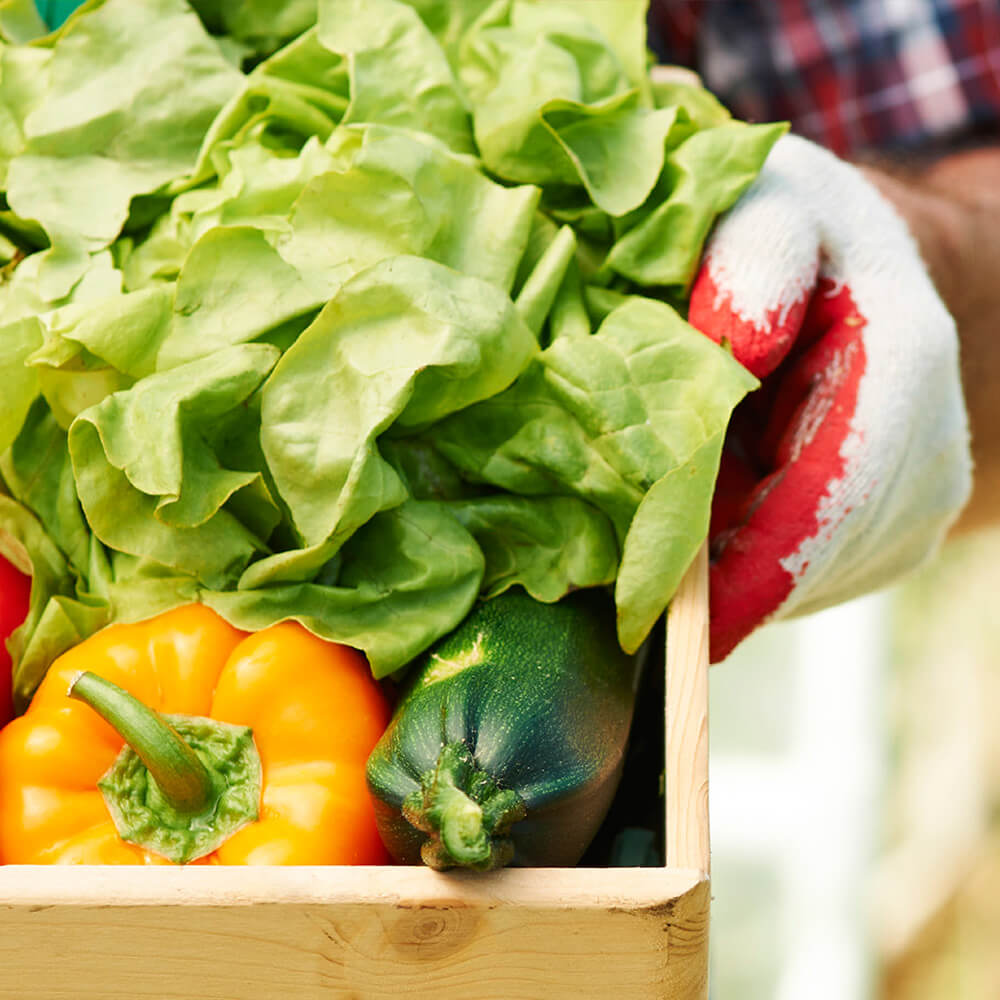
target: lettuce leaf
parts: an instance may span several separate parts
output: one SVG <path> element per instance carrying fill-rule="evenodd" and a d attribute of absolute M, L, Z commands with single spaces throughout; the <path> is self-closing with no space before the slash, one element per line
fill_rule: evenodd
<path fill-rule="evenodd" d="M 643 0 L 469 0 L 251 0 L 237 5 L 205 0 L 89 0 L 53 33 L 10 3 L 0 13 L 0 354 L 0 552 L 34 574 L 29 618 L 11 639 L 17 696 L 23 705 L 56 654 L 111 621 L 135 621 L 188 601 L 206 601 L 240 628 L 257 629 L 287 618 L 364 651 L 377 677 L 395 673 L 461 619 L 476 600 L 516 585 L 549 602 L 578 587 L 614 587 L 621 645 L 635 650 L 666 606 L 705 533 L 722 438 L 732 408 L 756 383 L 729 355 L 684 322 L 685 296 L 711 226 L 751 183 L 783 126 L 738 123 L 702 88 L 649 80 Z"/>
<path fill-rule="evenodd" d="M 318 635 L 364 649 L 375 677 L 383 677 L 408 665 L 415 649 L 423 649 L 461 622 L 479 594 L 485 560 L 473 537 L 442 504 L 407 499 L 400 507 L 374 515 L 343 547 L 335 585 L 324 580 L 322 572 L 315 581 L 222 591 L 201 591 L 201 599 L 237 626 L 251 631 L 291 617 Z"/>
<path fill-rule="evenodd" d="M 532 497 L 573 496 L 602 511 L 613 526 L 623 552 L 618 598 L 619 638 L 626 651 L 635 650 L 664 609 L 707 530 L 708 507 L 724 430 L 732 408 L 757 381 L 727 354 L 689 327 L 669 306 L 636 296 L 613 311 L 587 340 L 556 340 L 511 388 L 434 425 L 426 434 L 432 446 L 470 479 L 486 482 L 507 492 Z"/>
<path fill-rule="evenodd" d="M 319 7 L 318 38 L 328 50 L 347 56 L 350 77 L 351 99 L 344 122 L 379 123 L 408 128 L 436 136 L 458 152 L 474 152 L 468 112 L 446 56 L 414 10 L 395 0 L 325 0 Z"/>
<path fill-rule="evenodd" d="M 133 197 L 154 191 L 194 165 L 204 132 L 242 80 L 183 0 L 109 0 L 75 16 L 60 33 L 45 67 L 44 89 L 22 121 L 24 145 L 8 166 L 6 190 L 8 204 L 21 217 L 39 222 L 52 244 L 45 252 L 45 285 L 48 298 L 63 297 L 83 274 L 88 254 L 108 246 L 121 231 Z"/>
<path fill-rule="evenodd" d="M 261 443 L 277 488 L 288 505 L 297 533 L 308 546 L 333 537 L 345 538 L 379 511 L 399 504 L 406 496 L 404 486 L 378 452 L 375 439 L 393 424 L 404 430 L 433 422 L 508 387 L 537 350 L 537 341 L 515 311 L 508 297 L 494 286 L 417 256 L 398 256 L 371 266 L 348 282 L 283 357 L 263 389 Z"/>
<path fill-rule="evenodd" d="M 257 471 L 227 469 L 205 439 L 206 430 L 233 409 L 244 404 L 277 361 L 279 350 L 268 345 L 240 345 L 215 353 L 211 357 L 146 377 L 128 390 L 111 394 L 76 418 L 69 431 L 68 444 L 81 505 L 95 536 L 113 549 L 152 560 L 191 575 L 213 588 L 234 584 L 252 557 L 266 546 L 246 524 L 225 508 L 233 495 L 259 480 Z"/>

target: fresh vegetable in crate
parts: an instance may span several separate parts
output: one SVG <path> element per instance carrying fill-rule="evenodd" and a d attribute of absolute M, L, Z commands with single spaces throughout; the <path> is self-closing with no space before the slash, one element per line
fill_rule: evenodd
<path fill-rule="evenodd" d="M 0 731 L 0 863 L 150 864 L 203 862 L 225 864 L 375 864 L 387 861 L 364 782 L 364 762 L 388 719 L 388 704 L 362 657 L 354 650 L 319 639 L 294 622 L 276 625 L 248 637 L 206 607 L 191 604 L 138 624 L 109 626 L 55 661 L 26 712 Z"/>
<path fill-rule="evenodd" d="M 30 609 L 10 640 L 14 701 L 23 710 L 61 655 L 114 628 L 199 603 L 240 631 L 259 632 L 293 621 L 317 638 L 360 650 L 376 679 L 399 674 L 466 619 L 516 587 L 563 615 L 561 600 L 578 591 L 613 591 L 618 677 L 607 690 L 618 692 L 704 536 L 723 437 L 733 407 L 757 383 L 725 350 L 691 328 L 684 316 L 691 280 L 712 222 L 747 189 L 783 127 L 738 123 L 700 87 L 648 79 L 643 1 L 321 0 L 316 4 L 229 6 L 179 0 L 107 0 L 84 4 L 54 32 L 26 17 L 0 17 L 0 100 L 11 119 L 0 152 L 0 316 L 0 555 L 14 546 L 32 578 Z M 581 712 L 615 716 L 593 774 L 580 777 L 579 802 L 607 795 L 630 713 L 615 693 L 607 705 L 581 701 Z M 542 799 L 518 787 L 528 815 L 511 835 L 516 858 L 544 857 L 527 835 Z M 590 818 L 562 846 L 574 855 Z M 399 720 L 421 702 L 412 691 Z"/>
<path fill-rule="evenodd" d="M 613 602 L 599 591 L 579 592 L 551 605 L 541 604 L 517 588 L 479 605 L 460 626 L 429 650 L 412 668 L 390 724 L 368 760 L 367 775 L 382 839 L 397 860 L 442 869 L 457 866 L 487 871 L 507 865 L 560 866 L 575 864 L 586 850 L 605 815 L 620 778 L 638 681 L 638 658 L 625 655 L 616 642 Z"/>
<path fill-rule="evenodd" d="M 475 3 L 321 0 L 308 23 L 226 16 L 203 23 L 183 0 L 108 0 L 83 6 L 56 32 L 31 42 L 9 34 L 0 51 L 0 95 L 16 120 L 0 169 L 6 204 L 0 222 L 11 264 L 0 287 L 1 474 L 6 492 L 39 529 L 24 536 L 38 594 L 14 645 L 14 696 L 23 708 L 55 657 L 98 629 L 199 600 L 245 631 L 293 618 L 318 635 L 364 650 L 377 677 L 399 671 L 462 620 L 476 601 L 518 584 L 544 602 L 585 587 L 614 586 L 619 644 L 634 653 L 659 617 L 703 536 L 728 414 L 755 381 L 728 354 L 685 323 L 682 310 L 703 241 L 714 220 L 750 184 L 782 127 L 737 123 L 700 88 L 648 80 L 642 2 Z"/>

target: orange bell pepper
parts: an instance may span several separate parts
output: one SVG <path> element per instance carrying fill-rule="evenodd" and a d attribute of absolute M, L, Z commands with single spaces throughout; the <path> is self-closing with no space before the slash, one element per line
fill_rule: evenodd
<path fill-rule="evenodd" d="M 250 635 L 234 628 L 206 606 L 189 605 L 137 624 L 110 626 L 61 656 L 50 668 L 25 714 L 0 730 L 0 863 L 61 863 L 380 864 L 389 860 L 378 833 L 364 775 L 366 758 L 388 723 L 389 707 L 360 652 L 317 638 L 297 623 L 285 622 Z"/>

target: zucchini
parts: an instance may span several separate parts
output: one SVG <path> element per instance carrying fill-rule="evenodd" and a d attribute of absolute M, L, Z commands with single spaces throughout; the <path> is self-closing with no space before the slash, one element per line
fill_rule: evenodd
<path fill-rule="evenodd" d="M 639 663 L 617 646 L 614 603 L 602 590 L 579 591 L 554 604 L 541 604 L 517 587 L 477 606 L 461 624 L 414 663 L 390 724 L 368 760 L 367 777 L 382 838 L 396 861 L 441 869 L 458 866 L 488 871 L 509 864 L 532 866 L 576 865 L 606 815 L 620 778 L 634 705 Z"/>

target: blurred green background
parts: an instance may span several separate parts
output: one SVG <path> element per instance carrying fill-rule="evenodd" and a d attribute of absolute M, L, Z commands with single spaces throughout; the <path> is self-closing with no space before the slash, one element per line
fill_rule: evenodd
<path fill-rule="evenodd" d="M 1000 529 L 951 541 L 936 560 L 888 591 L 800 621 L 767 627 L 711 672 L 711 790 L 713 861 L 712 995 L 716 1000 L 989 1000 L 1000 997 L 1000 579 Z"/>

